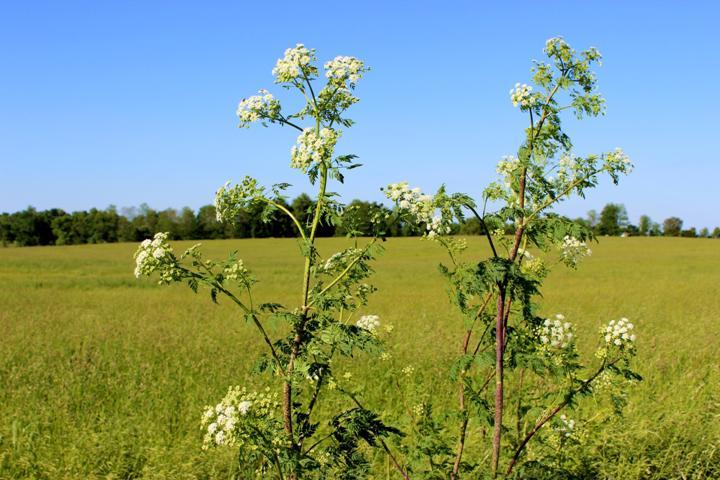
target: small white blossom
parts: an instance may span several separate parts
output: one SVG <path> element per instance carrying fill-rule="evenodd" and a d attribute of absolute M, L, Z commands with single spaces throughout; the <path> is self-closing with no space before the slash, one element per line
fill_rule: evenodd
<path fill-rule="evenodd" d="M 247 208 L 251 202 L 263 198 L 263 188 L 258 185 L 256 180 L 251 177 L 246 176 L 241 183 L 231 187 L 230 180 L 217 190 L 214 201 L 214 205 L 218 222 L 234 222 L 243 209 Z"/>
<path fill-rule="evenodd" d="M 419 188 L 410 188 L 407 182 L 399 182 L 387 186 L 385 190 L 386 197 L 396 202 L 400 209 L 406 211 L 413 216 L 418 223 L 424 223 L 426 227 L 426 236 L 429 238 L 434 238 L 438 235 L 445 235 L 450 233 L 451 229 L 449 220 L 436 213 L 437 210 L 432 196 L 423 194 Z"/>
<path fill-rule="evenodd" d="M 627 174 L 633 171 L 634 166 L 629 158 L 621 148 L 617 148 L 612 152 L 606 154 L 605 159 L 606 165 L 612 172 Z"/>
<path fill-rule="evenodd" d="M 368 331 L 371 333 L 375 333 L 380 324 L 379 316 L 375 315 L 364 315 L 358 320 L 356 324 L 358 327 Z"/>
<path fill-rule="evenodd" d="M 307 128 L 297 137 L 297 143 L 291 148 L 291 167 L 299 169 L 304 172 L 313 166 L 329 161 L 333 153 L 335 145 L 341 133 L 341 132 L 328 128 L 322 128 L 319 133 L 313 128 Z"/>
<path fill-rule="evenodd" d="M 517 107 L 519 105 L 523 108 L 531 107 L 535 104 L 537 100 L 536 96 L 532 95 L 532 87 L 525 84 L 516 83 L 515 87 L 509 92 L 513 106 Z"/>
<path fill-rule="evenodd" d="M 328 79 L 343 83 L 347 80 L 353 86 L 361 77 L 366 70 L 362 61 L 354 57 L 346 56 L 338 56 L 334 59 L 328 62 L 323 66 L 326 70 L 325 74 Z"/>
<path fill-rule="evenodd" d="M 604 339 L 606 344 L 628 349 L 632 349 L 636 338 L 634 331 L 634 324 L 630 322 L 627 318 L 621 318 L 619 321 L 611 320 L 606 327 L 603 328 Z"/>
<path fill-rule="evenodd" d="M 572 437 L 575 432 L 576 426 L 574 420 L 567 417 L 566 415 L 562 414 L 559 418 L 559 425 L 555 427 L 556 432 L 562 436 L 566 438 Z"/>
<path fill-rule="evenodd" d="M 314 50 L 309 50 L 302 44 L 297 44 L 296 47 L 285 49 L 284 57 L 278 60 L 272 73 L 276 78 L 276 83 L 286 83 L 294 81 L 303 75 L 303 70 L 308 68 L 315 57 Z"/>
<path fill-rule="evenodd" d="M 580 260 L 585 257 L 592 255 L 592 250 L 588 248 L 586 243 L 579 240 L 577 238 L 566 235 L 563 239 L 561 246 L 561 260 L 567 265 L 573 268 L 576 268 Z"/>
<path fill-rule="evenodd" d="M 564 321 L 565 317 L 561 314 L 557 314 L 554 319 L 546 319 L 539 330 L 540 340 L 542 344 L 549 348 L 562 350 L 568 348 L 572 344 L 574 337 L 572 323 Z"/>
<path fill-rule="evenodd" d="M 278 116 L 280 109 L 280 102 L 272 96 L 267 90 L 260 90 L 258 95 L 252 96 L 242 100 L 239 104 L 236 113 L 240 121 L 240 127 L 245 127 L 254 122 L 264 118 L 269 119 L 273 119 Z"/>
<path fill-rule="evenodd" d="M 136 263 L 134 273 L 137 278 L 143 275 L 149 276 L 156 271 L 160 273 L 160 283 L 169 283 L 180 278 L 180 272 L 177 266 L 177 262 L 173 254 L 173 251 L 167 241 L 168 233 L 159 232 L 155 234 L 153 240 L 147 239 L 141 243 L 134 255 Z"/>
<path fill-rule="evenodd" d="M 205 449 L 211 446 L 236 446 L 252 440 L 246 429 L 239 428 L 245 422 L 252 422 L 272 419 L 279 406 L 275 395 L 261 392 L 247 392 L 245 388 L 231 387 L 218 405 L 206 407 L 201 419 L 201 426 L 205 433 L 203 445 Z"/>

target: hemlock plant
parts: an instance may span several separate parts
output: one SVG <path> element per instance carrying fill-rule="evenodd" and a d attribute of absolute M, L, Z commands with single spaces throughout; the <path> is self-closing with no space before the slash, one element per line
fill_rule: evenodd
<path fill-rule="evenodd" d="M 334 153 L 344 129 L 353 126 L 345 111 L 358 101 L 354 88 L 368 69 L 358 58 L 341 56 L 325 63 L 322 76 L 313 51 L 300 44 L 287 50 L 273 70 L 276 84 L 300 94 L 305 101 L 299 112 L 285 113 L 279 100 L 266 90 L 241 101 L 237 110 L 241 128 L 257 122 L 292 128 L 300 132 L 290 152 L 290 166 L 304 173 L 318 193 L 303 222 L 283 202 L 284 182 L 265 188 L 250 176 L 219 188 L 214 202 L 219 222 L 233 222 L 248 208 L 261 208 L 267 222 L 278 212 L 289 217 L 295 225 L 303 268 L 295 307 L 254 298 L 255 277 L 234 251 L 223 261 L 205 259 L 196 245 L 177 256 L 163 232 L 142 243 L 135 254 L 137 276 L 158 274 L 161 285 L 184 281 L 194 291 L 206 286 L 213 301 L 223 298 L 235 303 L 243 319 L 254 326 L 267 351 L 256 363 L 257 385 L 233 386 L 218 404 L 206 407 L 201 420 L 205 448 L 224 446 L 238 449 L 239 474 L 268 478 L 362 478 L 372 474 L 376 449 L 402 478 L 568 478 L 574 474 L 568 450 L 581 445 L 591 424 L 572 416 L 582 396 L 611 402 L 618 412 L 624 403 L 623 388 L 640 377 L 630 368 L 636 341 L 635 326 L 625 317 L 603 325 L 594 361 L 580 361 L 574 325 L 561 314 L 541 316 L 536 298 L 549 271 L 553 246 L 559 250 L 558 261 L 574 269 L 591 252 L 586 243 L 593 237 L 590 229 L 553 212 L 552 207 L 572 195 L 582 196 L 607 174 L 615 183 L 633 167 L 621 149 L 597 155 L 577 156 L 560 120 L 565 111 L 579 118 L 602 115 L 604 107 L 591 67 L 601 59 L 593 47 L 577 54 L 561 37 L 546 41 L 547 62 L 535 62 L 531 84 L 517 84 L 510 91 L 510 102 L 529 118 L 517 153 L 503 158 L 496 168 L 501 179 L 484 189 L 480 206 L 467 194 L 448 194 L 444 187 L 430 196 L 404 182 L 389 185 L 384 192 L 397 206 L 391 219 L 379 210 L 373 218 L 373 237 L 362 239 L 353 234 L 352 215 L 342 216 L 345 207 L 329 189 L 332 181 L 343 182 L 347 172 L 359 166 L 354 155 Z M 364 362 L 368 355 L 389 361 L 383 338 L 393 328 L 365 308 L 374 288 L 369 281 L 385 230 L 392 221 L 406 221 L 423 229 L 426 237 L 447 249 L 449 264 L 440 266 L 453 304 L 463 320 L 460 349 L 449 373 L 456 390 L 445 393 L 458 399 L 450 410 L 430 397 L 431 385 L 413 385 L 414 367 L 405 365 L 390 381 L 407 407 L 395 426 L 387 425 L 394 412 L 373 410 L 362 401 L 362 390 L 337 361 Z M 450 236 L 452 223 L 470 213 L 482 224 L 490 255 L 474 258 L 463 240 Z M 347 249 L 325 255 L 317 249 L 316 238 L 321 225 L 343 223 L 350 236 Z M 266 327 L 269 323 L 284 325 L 283 334 L 275 339 Z"/>

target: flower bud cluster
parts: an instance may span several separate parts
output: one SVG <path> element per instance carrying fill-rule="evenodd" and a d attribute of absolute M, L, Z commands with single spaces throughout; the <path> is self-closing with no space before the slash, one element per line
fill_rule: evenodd
<path fill-rule="evenodd" d="M 136 262 L 136 266 L 134 273 L 137 279 L 142 275 L 149 276 L 157 270 L 160 274 L 160 283 L 168 283 L 178 279 L 180 274 L 176 267 L 177 263 L 172 250 L 167 241 L 168 233 L 161 232 L 156 234 L 152 240 L 148 239 L 144 240 L 140 245 L 134 255 Z"/>
<path fill-rule="evenodd" d="M 510 94 L 511 101 L 514 107 L 520 106 L 522 108 L 528 108 L 534 106 L 537 102 L 537 97 L 532 94 L 532 87 L 525 84 L 516 83 L 514 88 L 510 90 L 509 94 Z"/>
<path fill-rule="evenodd" d="M 592 251 L 585 242 L 581 241 L 574 237 L 567 235 L 563 238 L 561 246 L 561 259 L 568 267 L 576 268 L 580 260 L 583 258 L 591 255 Z"/>
<path fill-rule="evenodd" d="M 247 281 L 249 272 L 245 267 L 243 261 L 239 259 L 232 264 L 225 267 L 223 272 L 224 278 L 228 280 L 241 281 Z"/>
<path fill-rule="evenodd" d="M 241 210 L 245 208 L 254 200 L 262 197 L 263 192 L 263 188 L 258 185 L 256 180 L 251 177 L 246 176 L 240 184 L 230 187 L 230 181 L 226 182 L 216 193 L 214 201 L 214 206 L 216 210 L 216 217 L 219 222 L 231 222 L 235 220 L 239 214 Z"/>
<path fill-rule="evenodd" d="M 518 158 L 511 155 L 503 157 L 498 163 L 496 169 L 497 173 L 504 177 L 505 185 L 510 186 L 513 177 L 516 171 L 519 169 L 520 163 Z"/>
<path fill-rule="evenodd" d="M 380 325 L 380 321 L 379 316 L 375 315 L 363 315 L 355 324 L 360 328 L 366 330 L 371 333 L 375 333 L 377 329 Z"/>
<path fill-rule="evenodd" d="M 312 68 L 310 64 L 314 59 L 315 55 L 314 50 L 309 50 L 302 44 L 297 44 L 296 47 L 285 49 L 284 57 L 278 60 L 272 72 L 276 79 L 276 83 L 289 83 L 303 76 L 303 70 Z"/>
<path fill-rule="evenodd" d="M 337 141 L 341 134 L 341 132 L 328 128 L 322 128 L 319 133 L 313 128 L 307 128 L 297 137 L 297 143 L 291 148 L 291 167 L 305 172 L 314 165 L 318 165 L 324 162 L 328 162 L 332 155 Z"/>
<path fill-rule="evenodd" d="M 566 322 L 563 314 L 556 314 L 554 320 L 546 319 L 539 331 L 541 344 L 556 349 L 565 349 L 572 344 L 574 336 L 571 322 Z"/>
<path fill-rule="evenodd" d="M 362 61 L 354 57 L 346 56 L 338 56 L 324 64 L 326 71 L 325 75 L 332 82 L 343 84 L 347 80 L 353 86 L 362 76 L 362 75 L 366 70 Z"/>
<path fill-rule="evenodd" d="M 342 251 L 337 252 L 330 256 L 320 268 L 324 273 L 328 273 L 346 267 L 348 263 L 352 262 L 356 257 L 362 253 L 362 249 L 350 248 Z"/>
<path fill-rule="evenodd" d="M 545 46 L 544 51 L 548 56 L 557 58 L 565 62 L 569 61 L 572 57 L 574 52 L 567 42 L 563 38 L 559 37 L 554 37 L 547 40 Z"/>
<path fill-rule="evenodd" d="M 444 235 L 450 233 L 451 229 L 448 221 L 441 215 L 436 215 L 436 208 L 432 196 L 422 193 L 420 188 L 410 188 L 407 182 L 401 182 L 388 185 L 385 190 L 387 198 L 396 202 L 399 208 L 411 214 L 417 222 L 426 225 L 426 234 L 428 238 L 433 238 L 439 235 Z"/>
<path fill-rule="evenodd" d="M 259 95 L 255 95 L 242 100 L 239 104 L 236 113 L 240 121 L 240 127 L 247 127 L 251 123 L 264 118 L 269 119 L 273 119 L 278 116 L 281 108 L 278 100 L 273 97 L 274 96 L 264 89 L 259 91 Z"/>

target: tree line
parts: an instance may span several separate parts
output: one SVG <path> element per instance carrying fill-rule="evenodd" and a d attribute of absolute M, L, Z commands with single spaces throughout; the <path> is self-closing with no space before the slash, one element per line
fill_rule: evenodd
<path fill-rule="evenodd" d="M 647 215 L 640 215 L 638 225 L 631 224 L 628 219 L 627 210 L 623 204 L 608 203 L 599 214 L 594 210 L 589 211 L 586 218 L 579 218 L 575 220 L 591 228 L 596 235 L 623 236 L 654 236 L 720 238 L 720 227 L 715 227 L 711 233 L 708 228 L 703 228 L 699 231 L 694 227 L 683 229 L 684 221 L 678 217 L 672 216 L 663 220 L 662 224 L 655 222 Z"/>
<path fill-rule="evenodd" d="M 178 240 L 243 238 L 295 237 L 294 226 L 289 218 L 277 211 L 272 213 L 268 222 L 263 217 L 262 206 L 252 207 L 241 214 L 233 226 L 217 222 L 215 207 L 211 205 L 202 206 L 196 213 L 192 208 L 155 210 L 144 204 L 137 208 L 125 208 L 119 211 L 113 205 L 104 210 L 94 209 L 69 213 L 60 209 L 38 210 L 31 207 L 18 212 L 0 214 L 0 244 L 4 246 L 66 245 L 141 241 L 159 231 L 168 232 L 171 239 Z M 647 215 L 641 216 L 638 226 L 629 223 L 626 208 L 620 204 L 608 203 L 598 215 L 593 209 L 583 218 L 575 219 L 589 226 L 598 235 L 628 235 L 706 237 L 720 238 L 720 226 L 711 231 L 705 228 L 698 232 L 695 228 L 683 229 L 683 221 L 676 217 L 669 217 L 660 224 L 652 221 Z M 343 212 L 337 224 L 324 223 L 319 227 L 318 236 L 345 236 L 350 230 L 370 236 L 373 230 L 373 219 L 388 223 L 379 227 L 389 236 L 415 236 L 424 233 L 408 223 L 391 223 L 387 219 L 391 211 L 381 203 L 353 200 Z M 289 203 L 282 202 L 302 223 L 307 221 L 314 201 L 307 195 L 303 193 Z M 485 233 L 480 222 L 474 218 L 469 218 L 462 223 L 453 225 L 453 234 L 480 235 Z"/>

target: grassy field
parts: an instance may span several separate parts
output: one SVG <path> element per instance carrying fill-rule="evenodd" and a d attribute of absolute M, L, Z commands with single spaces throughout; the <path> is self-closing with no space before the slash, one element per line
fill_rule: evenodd
<path fill-rule="evenodd" d="M 202 451 L 199 418 L 202 407 L 221 398 L 229 385 L 249 382 L 252 355 L 262 348 L 259 338 L 226 301 L 215 307 L 205 295 L 196 295 L 183 286 L 161 287 L 132 276 L 134 244 L 0 249 L 0 478 L 230 478 L 234 454 L 229 451 Z M 720 241 L 703 239 L 611 238 L 593 246 L 593 255 L 576 271 L 557 267 L 548 280 L 543 304 L 546 314 L 561 312 L 578 325 L 582 350 L 591 351 L 598 327 L 609 319 L 627 316 L 638 326 L 639 370 L 646 380 L 632 390 L 625 418 L 599 434 L 599 447 L 588 454 L 601 464 L 604 478 L 720 478 Z M 440 248 L 427 241 L 391 238 L 385 255 L 379 259 L 374 283 L 380 288 L 366 313 L 376 313 L 395 327 L 395 361 L 414 364 L 418 376 L 426 376 L 441 392 L 448 365 L 444 358 L 457 351 L 462 325 L 448 303 L 436 265 L 443 259 Z M 218 258 L 235 249 L 259 278 L 258 297 L 295 305 L 302 268 L 295 240 L 204 241 L 205 254 Z M 364 386 L 369 404 L 383 402 L 387 386 L 364 369 L 353 373 Z M 320 250 L 326 255 L 339 249 L 344 239 L 321 239 Z M 481 249 L 481 239 L 470 239 L 470 249 Z M 177 251 L 191 243 L 178 241 Z"/>

